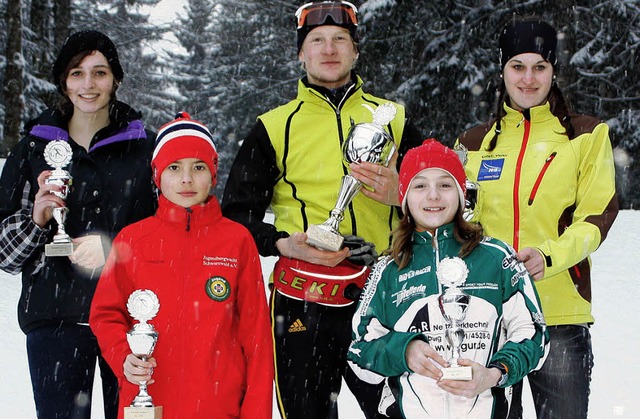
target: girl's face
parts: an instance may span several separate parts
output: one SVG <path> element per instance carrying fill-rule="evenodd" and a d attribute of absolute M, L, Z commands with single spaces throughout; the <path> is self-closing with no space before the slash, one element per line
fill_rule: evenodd
<path fill-rule="evenodd" d="M 508 61 L 503 70 L 503 80 L 513 108 L 520 111 L 543 104 L 547 99 L 552 84 L 553 76 L 553 66 L 539 54 L 535 53 L 524 53 L 515 56 Z"/>
<path fill-rule="evenodd" d="M 444 170 L 436 168 L 429 168 L 420 172 L 414 177 L 409 186 L 407 193 L 407 207 L 416 225 L 416 231 L 427 231 L 434 233 L 437 228 L 454 220 L 454 218 L 460 204 L 459 192 L 453 177 Z"/>
<path fill-rule="evenodd" d="M 167 166 L 161 174 L 160 183 L 160 189 L 162 193 L 169 201 L 186 208 L 203 203 L 208 199 L 210 191 L 212 187 L 212 175 L 210 169 L 202 160 L 194 158 L 185 158 L 176 161 Z"/>
<path fill-rule="evenodd" d="M 83 58 L 77 67 L 70 69 L 66 78 L 66 92 L 70 100 L 74 106 L 74 112 L 80 112 L 88 114 L 96 113 L 102 110 L 108 111 L 108 107 L 114 87 L 114 76 L 106 58 L 100 51 L 94 51 Z"/>

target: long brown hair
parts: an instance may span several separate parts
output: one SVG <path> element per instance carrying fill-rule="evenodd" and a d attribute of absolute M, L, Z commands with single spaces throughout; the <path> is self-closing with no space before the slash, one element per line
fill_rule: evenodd
<path fill-rule="evenodd" d="M 413 234 L 417 228 L 415 223 L 408 210 L 403 216 L 398 226 L 393 232 L 392 246 L 384 253 L 391 255 L 398 266 L 401 269 L 407 266 L 411 260 L 412 256 L 412 252 Z M 454 237 L 462 246 L 458 255 L 461 259 L 468 255 L 480 242 L 484 238 L 482 226 L 476 223 L 467 222 L 464 218 L 462 209 L 459 207 L 454 218 Z"/>

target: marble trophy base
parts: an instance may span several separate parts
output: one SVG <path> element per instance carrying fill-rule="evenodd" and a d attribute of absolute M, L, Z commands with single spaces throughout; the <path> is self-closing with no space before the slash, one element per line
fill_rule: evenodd
<path fill-rule="evenodd" d="M 467 381 L 472 380 L 472 368 L 469 366 L 458 366 L 454 367 L 448 367 L 441 370 L 443 374 L 442 379 L 450 380 Z"/>
<path fill-rule="evenodd" d="M 70 242 L 63 242 L 57 243 L 53 242 L 45 245 L 45 256 L 49 257 L 53 257 L 68 256 L 72 255 L 74 250 L 74 243 Z"/>
<path fill-rule="evenodd" d="M 124 407 L 124 419 L 162 419 L 163 410 L 162 406 L 155 406 L 151 407 Z"/>
<path fill-rule="evenodd" d="M 334 232 L 330 227 L 321 224 L 319 225 L 310 225 L 307 230 L 307 239 L 306 243 L 320 249 L 332 251 L 338 251 L 341 249 L 344 237 L 338 233 Z"/>

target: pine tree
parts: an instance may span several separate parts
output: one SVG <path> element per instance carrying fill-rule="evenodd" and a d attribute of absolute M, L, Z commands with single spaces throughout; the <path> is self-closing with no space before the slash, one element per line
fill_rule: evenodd
<path fill-rule="evenodd" d="M 142 6 L 155 6 L 161 0 L 77 0 L 73 16 L 73 30 L 92 29 L 102 31 L 111 38 L 118 48 L 119 58 L 125 72 L 124 80 L 117 93 L 119 99 L 129 104 L 134 108 L 141 111 L 147 127 L 154 129 L 171 118 L 175 112 L 175 97 L 169 89 L 171 81 L 160 60 L 159 54 L 153 50 L 154 43 L 159 41 L 168 28 L 159 28 L 149 23 L 147 14 L 141 12 Z"/>

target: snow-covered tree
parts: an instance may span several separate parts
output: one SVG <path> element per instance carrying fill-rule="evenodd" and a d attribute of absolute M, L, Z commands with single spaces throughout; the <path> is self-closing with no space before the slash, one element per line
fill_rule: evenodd
<path fill-rule="evenodd" d="M 119 58 L 125 72 L 124 80 L 117 93 L 119 98 L 142 112 L 147 126 L 154 129 L 171 118 L 175 111 L 175 97 L 170 93 L 171 79 L 160 60 L 160 56 L 155 49 L 155 44 L 169 28 L 160 28 L 148 22 L 149 15 L 142 12 L 142 6 L 155 6 L 161 0 L 76 0 L 74 4 L 72 31 L 83 29 L 94 29 L 106 33 L 118 47 Z"/>

